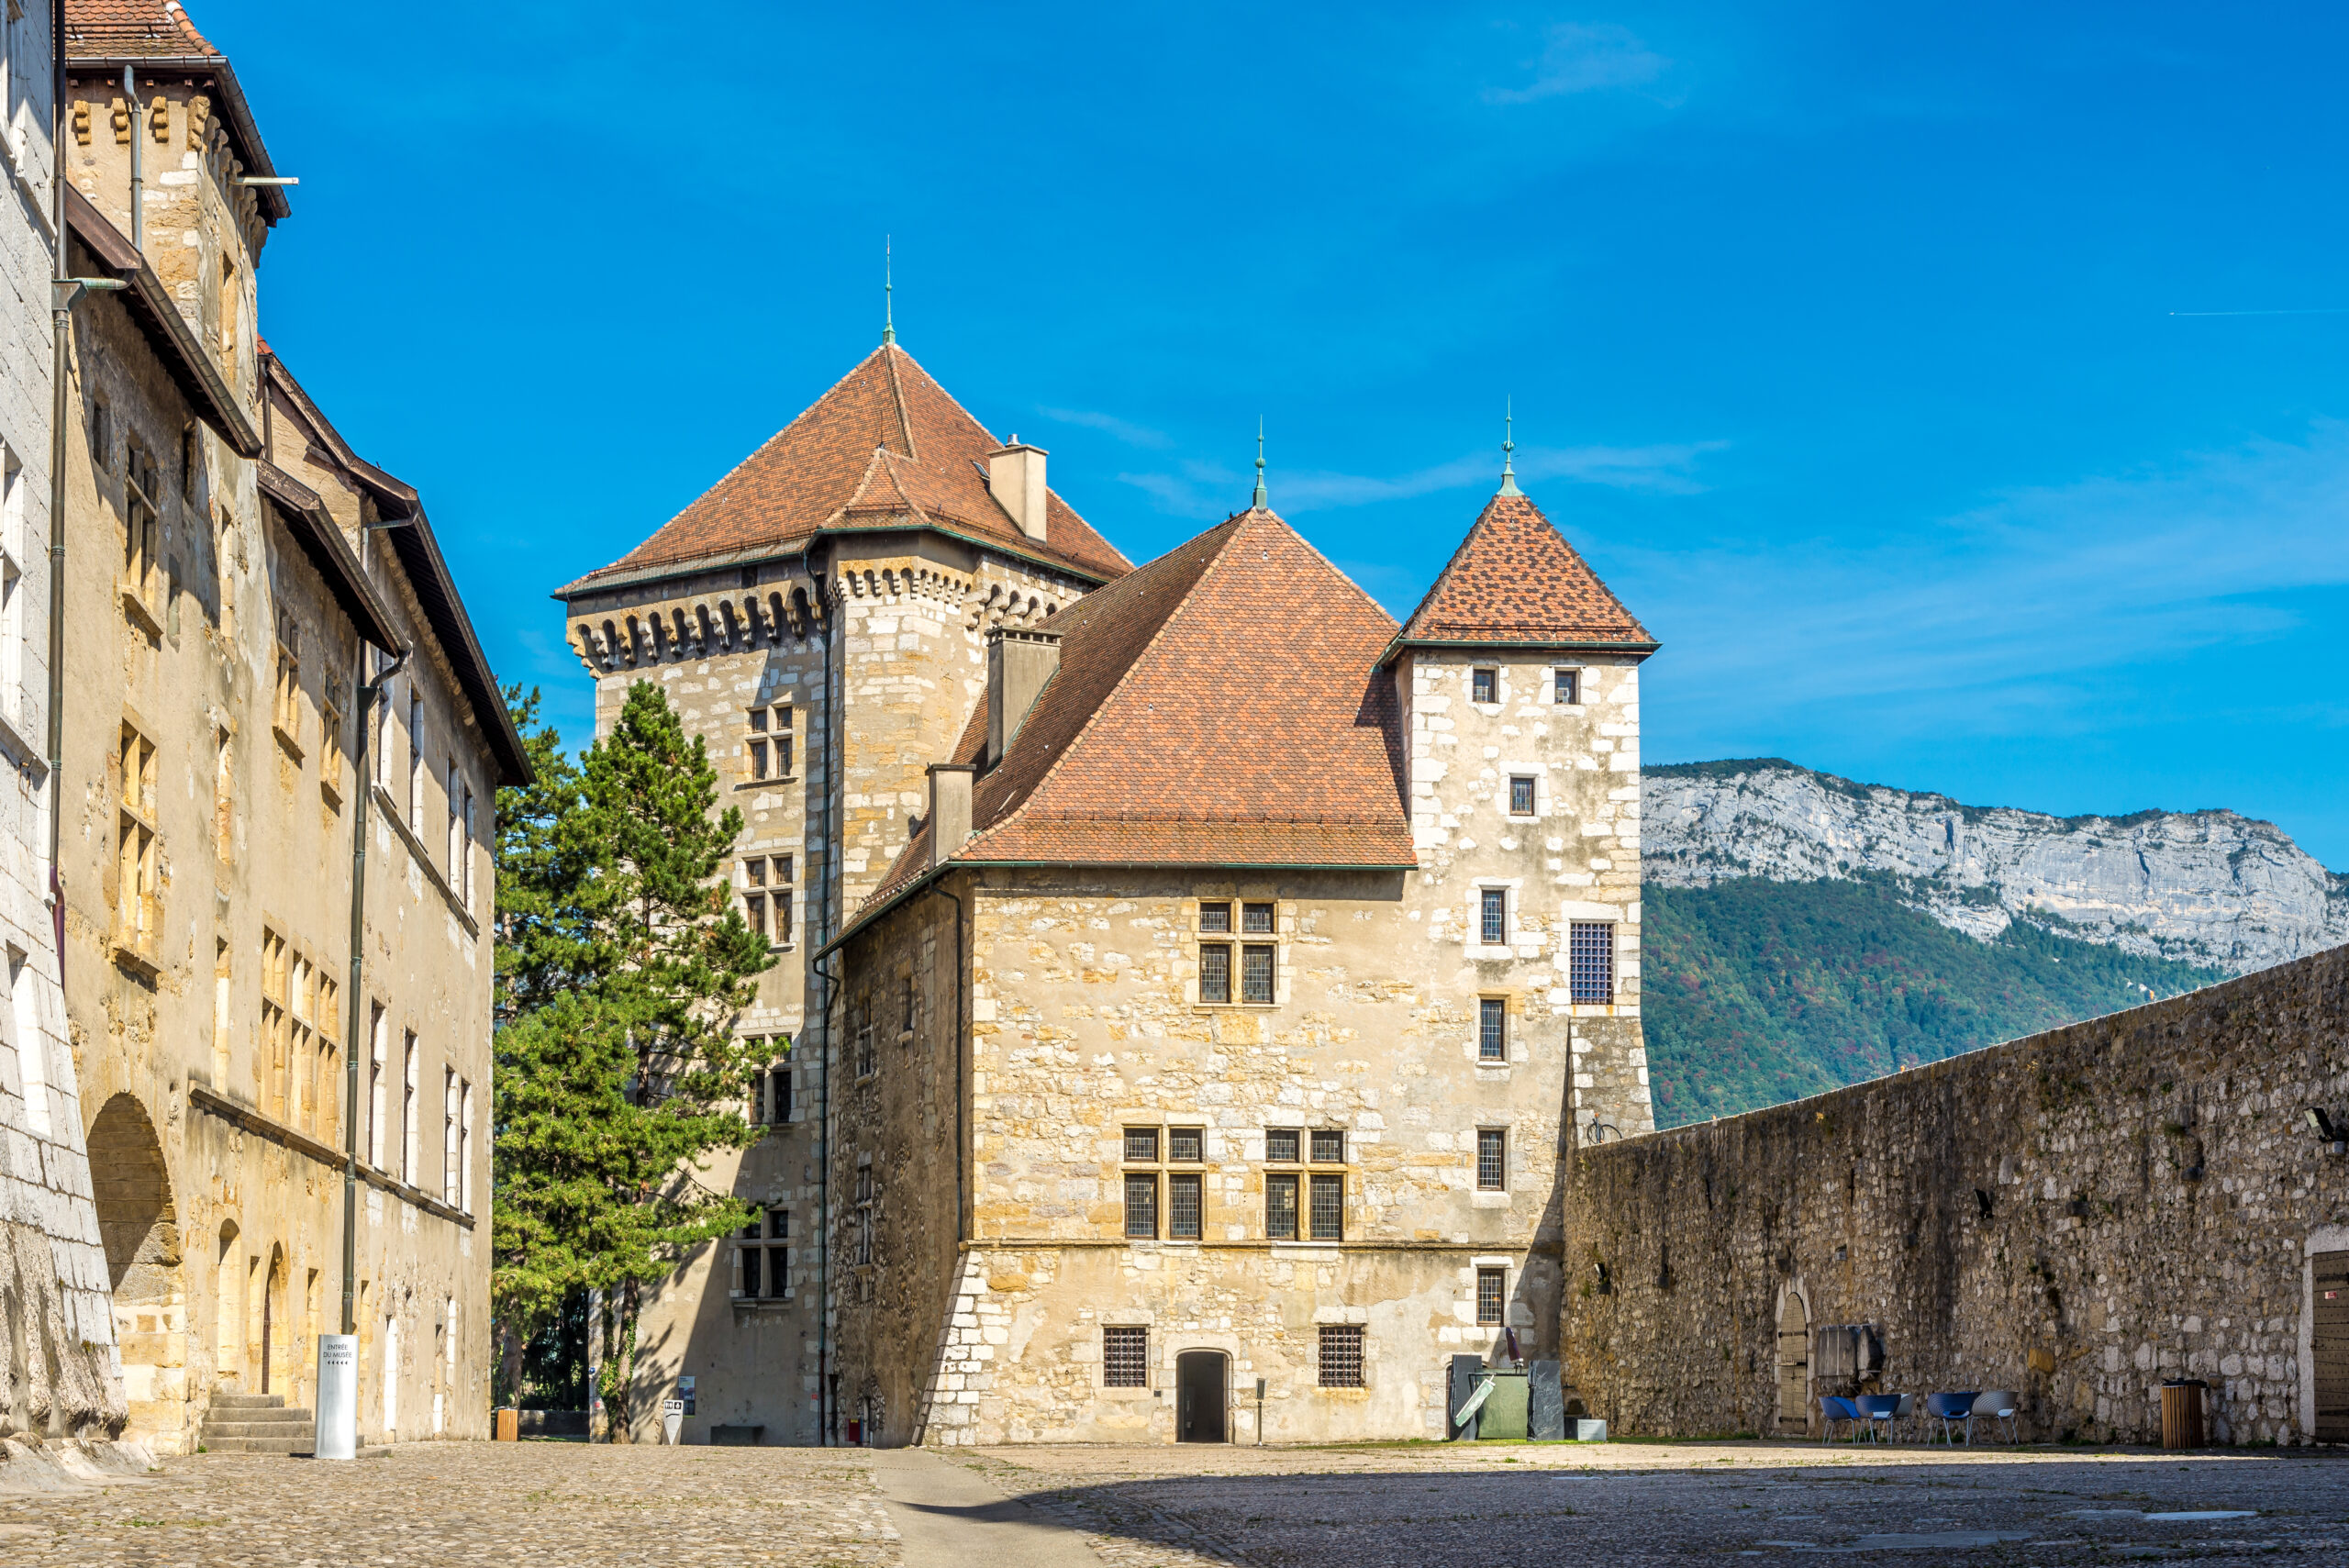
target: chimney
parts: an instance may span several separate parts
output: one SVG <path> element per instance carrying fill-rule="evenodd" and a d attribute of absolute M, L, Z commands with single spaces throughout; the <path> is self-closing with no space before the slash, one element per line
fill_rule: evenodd
<path fill-rule="evenodd" d="M 1043 449 L 1021 443 L 1015 432 L 1007 446 L 988 455 L 988 483 L 990 491 L 1026 538 L 1041 543 L 1046 539 L 1046 495 L 1045 465 L 1048 454 Z"/>
<path fill-rule="evenodd" d="M 975 769 L 972 764 L 931 764 L 928 769 L 930 794 L 928 825 L 931 832 L 930 866 L 936 866 L 947 861 L 971 837 L 973 814 L 973 784 Z"/>
<path fill-rule="evenodd" d="M 988 634 L 988 683 L 989 716 L 985 759 L 988 768 L 996 764 L 1018 734 L 1039 693 L 1058 669 L 1061 649 L 1061 633 L 1041 629 L 999 628 Z"/>

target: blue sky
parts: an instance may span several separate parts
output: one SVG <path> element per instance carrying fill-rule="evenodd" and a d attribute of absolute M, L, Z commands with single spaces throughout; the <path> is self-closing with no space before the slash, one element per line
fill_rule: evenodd
<path fill-rule="evenodd" d="M 236 62 L 279 166 L 304 180 L 262 261 L 263 329 L 361 451 L 421 488 L 500 674 L 542 686 L 568 736 L 585 738 L 588 688 L 545 590 L 626 551 L 816 396 L 877 341 L 882 236 L 893 235 L 902 341 L 987 424 L 1050 447 L 1053 486 L 1138 561 L 1244 504 L 1256 418 L 1266 418 L 1274 506 L 1399 615 L 1411 606 L 1495 484 L 1503 398 L 1514 397 L 1524 484 L 1660 638 L 1642 714 L 1651 762 L 1773 753 L 1863 779 L 2060 812 L 2224 806 L 2278 821 L 2330 866 L 2349 868 L 2349 222 L 2338 6 L 2068 6 L 1129 7 L 479 6 L 437 34 L 388 34 L 383 10 L 194 0 L 195 20 Z"/>

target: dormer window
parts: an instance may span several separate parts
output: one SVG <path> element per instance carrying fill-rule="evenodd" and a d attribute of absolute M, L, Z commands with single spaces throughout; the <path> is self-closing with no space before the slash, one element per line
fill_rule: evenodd
<path fill-rule="evenodd" d="M 1482 705 L 1497 704 L 1497 669 L 1490 667 L 1475 667 L 1471 672 L 1471 694 L 1473 702 Z"/>

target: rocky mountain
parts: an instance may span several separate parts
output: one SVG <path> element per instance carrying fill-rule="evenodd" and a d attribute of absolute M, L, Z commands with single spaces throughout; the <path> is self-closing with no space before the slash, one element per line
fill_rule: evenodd
<path fill-rule="evenodd" d="M 2326 871 L 2274 825 L 2222 810 L 2062 817 L 2018 809 L 1971 807 L 1944 796 L 1855 783 L 1774 758 L 1649 767 L 1643 771 L 1643 865 L 1651 886 L 1701 889 L 1742 877 L 1797 883 L 1830 879 L 1876 881 L 1943 925 L 1989 942 L 2018 920 L 2076 939 L 2200 967 L 2243 973 L 2349 941 L 2349 877 Z"/>

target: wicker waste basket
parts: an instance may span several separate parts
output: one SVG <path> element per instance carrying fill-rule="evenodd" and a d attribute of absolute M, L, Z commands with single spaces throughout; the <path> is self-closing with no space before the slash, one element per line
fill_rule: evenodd
<path fill-rule="evenodd" d="M 2174 1380 L 2165 1382 L 2161 1389 L 2162 1446 L 2165 1449 L 2198 1449 L 2204 1445 L 2203 1396 L 2206 1385 L 2202 1380 Z"/>

